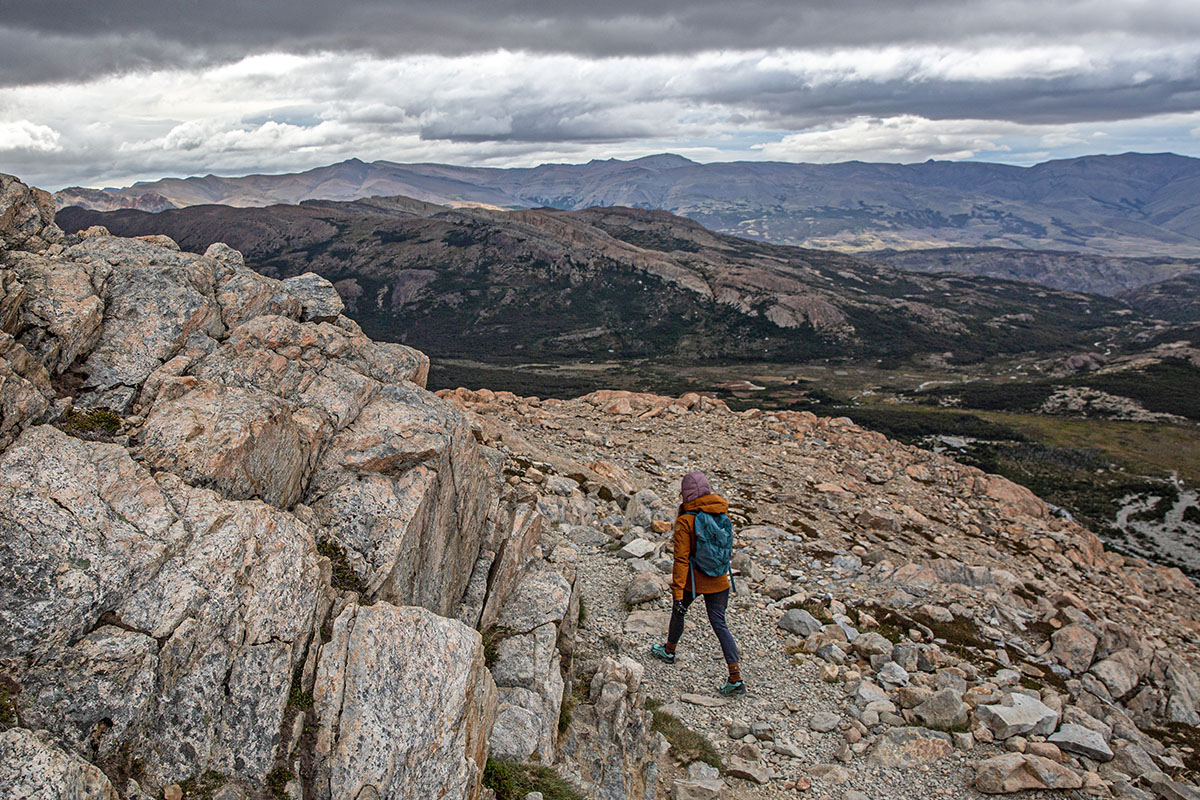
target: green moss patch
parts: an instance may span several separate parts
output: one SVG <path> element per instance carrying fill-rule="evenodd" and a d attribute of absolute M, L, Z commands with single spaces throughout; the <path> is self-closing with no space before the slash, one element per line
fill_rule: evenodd
<path fill-rule="evenodd" d="M 5 676 L 0 676 L 0 731 L 13 727 L 19 724 L 18 714 L 15 699 L 17 692 L 17 685 Z"/>
<path fill-rule="evenodd" d="M 288 706 L 302 712 L 306 713 L 312 709 L 314 700 L 312 692 L 303 691 L 302 686 L 303 663 L 295 668 L 289 693 Z"/>
<path fill-rule="evenodd" d="M 59 419 L 56 425 L 61 431 L 77 438 L 98 441 L 111 441 L 120 430 L 122 422 L 121 417 L 108 409 L 71 409 Z"/>
<path fill-rule="evenodd" d="M 228 782 L 227 776 L 214 770 L 205 770 L 204 772 L 180 782 L 179 786 L 182 791 L 184 800 L 210 800 L 217 791 Z"/>
<path fill-rule="evenodd" d="M 280 800 L 285 800 L 287 797 L 286 787 L 287 783 L 295 778 L 295 775 L 289 767 L 285 765 L 278 765 L 266 776 L 265 785 L 268 796 Z"/>
<path fill-rule="evenodd" d="M 317 541 L 317 550 L 319 554 L 329 559 L 332 567 L 332 576 L 331 583 L 334 588 L 343 591 L 352 591 L 364 596 L 366 590 L 366 586 L 354 570 L 343 546 L 334 539 L 327 538 Z"/>

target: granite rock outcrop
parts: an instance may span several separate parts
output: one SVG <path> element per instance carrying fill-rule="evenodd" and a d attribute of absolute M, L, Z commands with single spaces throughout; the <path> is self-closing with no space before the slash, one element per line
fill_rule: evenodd
<path fill-rule="evenodd" d="M 285 283 L 257 275 L 230 248 L 216 243 L 203 254 L 183 253 L 168 237 L 117 238 L 100 227 L 69 235 L 55 227 L 50 195 L 0 175 L 0 559 L 13 577 L 0 590 L 0 676 L 6 715 L 0 785 L 33 796 L 105 798 L 152 796 L 190 780 L 217 780 L 226 794 L 257 795 L 270 780 L 310 797 L 425 796 L 477 798 L 498 700 L 476 624 L 454 620 L 499 511 L 499 458 L 478 441 L 462 414 L 424 389 L 429 359 L 407 346 L 372 341 L 345 315 L 334 287 L 314 274 Z M 563 600 L 544 614 L 554 650 L 572 591 L 568 583 Z M 561 681 L 556 662 L 535 665 Z M 492 616 L 509 590 L 496 587 Z M 512 568 L 500 580 L 517 583 Z"/>

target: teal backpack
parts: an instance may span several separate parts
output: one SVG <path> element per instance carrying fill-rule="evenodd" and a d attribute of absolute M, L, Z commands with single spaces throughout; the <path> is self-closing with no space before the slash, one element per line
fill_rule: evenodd
<path fill-rule="evenodd" d="M 695 546 L 690 560 L 692 568 L 691 575 L 693 596 L 695 592 L 695 568 L 706 574 L 714 578 L 729 574 L 732 591 L 737 592 L 730 566 L 733 546 L 733 537 L 732 524 L 727 514 L 715 514 L 699 511 L 694 513 Z"/>

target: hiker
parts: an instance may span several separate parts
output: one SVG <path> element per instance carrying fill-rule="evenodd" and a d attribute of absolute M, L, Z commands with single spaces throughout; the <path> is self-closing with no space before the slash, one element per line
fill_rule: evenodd
<path fill-rule="evenodd" d="M 685 614 L 697 595 L 703 595 L 709 622 L 720 643 L 728 669 L 728 680 L 719 690 L 724 695 L 739 695 L 747 692 L 740 672 L 737 646 L 726 624 L 726 610 L 732 585 L 729 563 L 732 547 L 732 529 L 727 515 L 728 503 L 724 498 L 713 493 L 706 477 L 702 472 L 693 471 L 683 477 L 681 487 L 682 501 L 675 520 L 673 541 L 674 563 L 671 585 L 674 599 L 666 644 L 652 644 L 651 655 L 670 664 L 675 664 L 676 646 L 683 632 Z"/>

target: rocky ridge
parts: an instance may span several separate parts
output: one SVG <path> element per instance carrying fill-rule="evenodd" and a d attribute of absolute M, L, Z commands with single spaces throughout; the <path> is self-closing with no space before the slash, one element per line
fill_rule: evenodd
<path fill-rule="evenodd" d="M 918 274 L 832 252 L 771 245 L 714 232 L 693 221 L 661 211 L 621 208 L 501 211 L 439 207 L 398 196 L 345 203 L 325 202 L 243 209 L 209 205 L 150 214 L 134 211 L 102 213 L 66 208 L 56 218 L 69 231 L 100 225 L 124 236 L 167 233 L 188 250 L 203 253 L 212 242 L 229 242 L 259 273 L 284 279 L 313 271 L 333 281 L 346 299 L 348 314 L 376 337 L 415 345 L 434 356 L 481 359 L 487 363 L 546 358 L 649 359 L 708 364 L 714 359 L 800 361 L 818 358 L 883 357 L 888 360 L 949 352 L 961 362 L 995 354 L 1080 348 L 1142 325 L 1140 316 L 1114 300 L 986 277 Z"/>
<path fill-rule="evenodd" d="M 554 762 L 578 605 L 574 550 L 556 544 L 533 506 L 501 491 L 502 453 L 480 444 L 462 414 L 424 389 L 429 359 L 409 347 L 372 341 L 347 317 L 333 285 L 311 273 L 280 281 L 259 276 L 223 243 L 191 255 L 164 236 L 118 239 L 99 227 L 68 236 L 54 225 L 50 195 L 0 175 L 0 559 L 11 577 L 0 592 L 0 796 L 19 798 L 286 798 L 488 797 L 481 780 L 489 753 Z M 631 793 L 654 769 L 634 665 L 609 660 L 579 708 L 571 753 L 611 775 L 627 775 Z M 498 625 L 508 632 L 495 654 L 478 631 Z"/>
<path fill-rule="evenodd" d="M 588 609 L 575 647 L 575 675 L 586 676 L 602 658 L 627 657 L 641 664 L 646 695 L 706 739 L 724 762 L 719 776 L 674 742 L 665 775 L 675 797 L 957 798 L 1048 789 L 1067 797 L 1196 797 L 1200 686 L 1196 673 L 1198 589 L 1178 571 L 1106 551 L 1094 534 L 1059 516 L 1023 487 L 836 419 L 795 412 L 730 412 L 721 402 L 694 394 L 677 398 L 603 391 L 572 401 L 528 399 L 502 392 L 459 390 L 438 393 L 462 407 L 482 440 L 509 454 L 508 483 L 580 548 L 578 581 Z M 734 564 L 740 585 L 729 614 L 751 693 L 730 702 L 715 691 L 725 672 L 702 613 L 689 620 L 677 666 L 650 659 L 647 647 L 663 635 L 669 611 L 670 526 L 679 476 L 692 468 L 705 470 L 729 498 L 738 538 Z"/>

